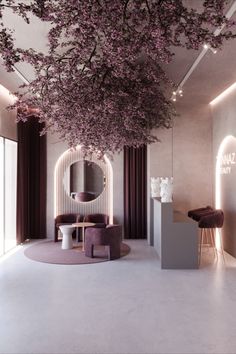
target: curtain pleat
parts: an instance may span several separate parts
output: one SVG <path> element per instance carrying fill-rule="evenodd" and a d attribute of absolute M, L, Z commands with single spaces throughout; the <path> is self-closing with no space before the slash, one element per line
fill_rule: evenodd
<path fill-rule="evenodd" d="M 128 147 L 124 147 L 124 220 L 125 238 L 147 238 L 147 168 L 147 152 L 146 145 L 138 148 Z"/>
<path fill-rule="evenodd" d="M 30 117 L 27 122 L 18 122 L 18 152 L 17 175 L 17 244 L 24 242 L 28 238 L 46 238 L 46 136 L 40 136 L 40 132 L 42 128 L 42 124 L 39 123 L 37 117 Z"/>

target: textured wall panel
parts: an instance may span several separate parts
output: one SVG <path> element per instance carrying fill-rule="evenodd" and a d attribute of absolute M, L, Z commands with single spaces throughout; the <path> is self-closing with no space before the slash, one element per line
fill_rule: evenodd
<path fill-rule="evenodd" d="M 114 222 L 113 221 L 113 198 L 112 194 L 113 190 L 113 176 L 112 167 L 110 162 L 106 156 L 105 156 L 104 160 L 99 160 L 93 156 L 92 161 L 99 165 L 103 171 L 106 181 L 106 183 L 103 191 L 97 198 L 92 201 L 86 202 L 78 202 L 73 199 L 69 197 L 64 187 L 63 180 L 65 172 L 68 167 L 75 162 L 84 159 L 79 146 L 75 149 L 70 149 L 63 153 L 58 160 L 55 167 L 54 178 L 54 217 L 60 214 L 71 213 L 79 213 L 83 215 L 94 213 L 104 213 L 110 215 L 110 223 Z"/>

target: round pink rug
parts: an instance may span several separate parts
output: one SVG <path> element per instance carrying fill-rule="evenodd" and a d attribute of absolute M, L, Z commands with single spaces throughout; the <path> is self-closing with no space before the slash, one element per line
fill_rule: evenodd
<path fill-rule="evenodd" d="M 73 249 L 67 250 L 61 250 L 61 242 L 45 241 L 33 245 L 27 248 L 24 252 L 25 256 L 32 260 L 42 262 L 56 264 L 72 265 L 75 264 L 88 264 L 108 261 L 107 252 L 104 246 L 96 246 L 94 250 L 94 258 L 90 258 L 85 256 L 84 252 L 82 252 L 82 248 L 81 244 L 77 243 L 74 245 Z M 130 248 L 127 244 L 123 243 L 121 245 L 121 257 L 125 256 L 130 252 Z"/>

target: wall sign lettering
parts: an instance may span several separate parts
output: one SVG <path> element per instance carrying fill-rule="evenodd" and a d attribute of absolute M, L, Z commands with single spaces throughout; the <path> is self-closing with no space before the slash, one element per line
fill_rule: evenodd
<path fill-rule="evenodd" d="M 226 174 L 230 174 L 232 171 L 232 169 L 236 163 L 236 152 L 232 152 L 219 156 L 217 156 L 217 160 L 219 160 L 217 164 L 219 168 L 219 173 L 222 175 Z"/>

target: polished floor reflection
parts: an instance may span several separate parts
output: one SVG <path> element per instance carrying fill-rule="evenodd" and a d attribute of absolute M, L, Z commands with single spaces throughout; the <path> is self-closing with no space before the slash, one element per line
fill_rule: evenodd
<path fill-rule="evenodd" d="M 97 264 L 64 266 L 47 264 L 31 261 L 24 256 L 23 248 L 0 263 L 0 353 L 22 354 L 99 353 L 126 353 L 141 354 L 155 353 L 235 353 L 236 343 L 235 331 L 236 325 L 236 261 L 228 255 L 226 267 L 221 261 L 215 263 L 211 253 L 205 250 L 201 270 L 161 270 L 159 261 L 154 249 L 148 246 L 146 241 L 127 241 L 131 248 L 130 255 L 119 260 Z"/>

